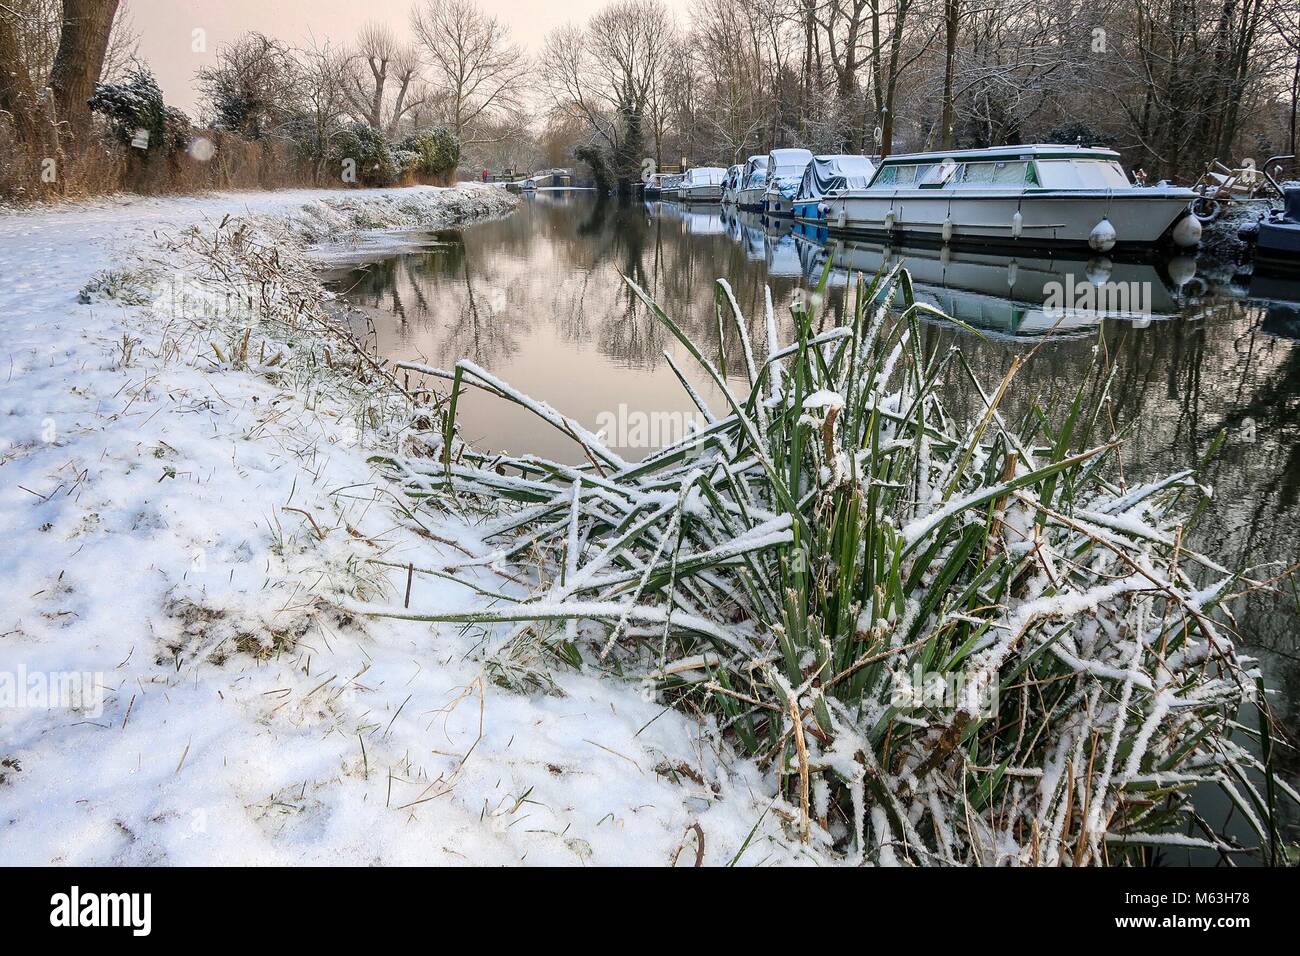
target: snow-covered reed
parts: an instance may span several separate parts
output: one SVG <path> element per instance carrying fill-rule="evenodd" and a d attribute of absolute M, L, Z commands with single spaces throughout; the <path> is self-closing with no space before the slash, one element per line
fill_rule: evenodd
<path fill-rule="evenodd" d="M 825 330 L 810 309 L 795 309 L 796 342 L 782 346 L 768 298 L 765 344 L 757 348 L 725 281 L 717 283 L 718 328 L 734 323 L 749 391 L 739 395 L 721 369 L 638 287 L 631 288 L 672 332 L 727 403 L 715 409 L 677 372 L 708 424 L 686 440 L 631 463 L 580 425 L 466 361 L 449 370 L 408 367 L 452 382 L 444 429 L 426 435 L 415 452 L 382 459 L 391 476 L 423 507 L 481 507 L 495 553 L 410 569 L 463 580 L 488 598 L 476 612 L 448 614 L 417 607 L 355 605 L 365 613 L 482 627 L 505 679 L 555 660 L 645 682 L 662 700 L 714 715 L 742 750 L 768 760 L 793 839 L 816 842 L 854 861 L 915 864 L 1089 865 L 1151 862 L 1158 848 L 1201 847 L 1230 856 L 1244 850 L 1198 815 L 1190 792 L 1205 784 L 1220 786 L 1254 828 L 1265 853 L 1276 852 L 1275 799 L 1296 797 L 1255 754 L 1251 736 L 1273 745 L 1259 674 L 1233 643 L 1231 601 L 1267 585 L 1186 547 L 1185 529 L 1209 498 L 1190 471 L 1129 488 L 1111 474 L 1117 446 L 1102 403 L 1087 409 L 1082 390 L 1058 422 L 1039 410 L 1016 423 L 1000 409 L 1020 363 L 989 388 L 970 377 L 983 411 L 965 427 L 950 417 L 936 383 L 950 370 L 970 371 L 958 347 L 930 357 L 919 347 L 918 320 L 929 308 L 916 302 L 905 270 L 857 283 L 851 324 Z M 456 397 L 469 386 L 518 404 L 572 437 L 588 460 L 584 466 L 476 452 L 456 436 Z"/>

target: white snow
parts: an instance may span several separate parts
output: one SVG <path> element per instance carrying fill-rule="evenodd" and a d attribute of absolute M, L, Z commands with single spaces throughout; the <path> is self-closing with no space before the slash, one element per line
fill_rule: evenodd
<path fill-rule="evenodd" d="M 705 833 L 705 863 L 727 863 L 759 825 L 740 863 L 807 859 L 814 852 L 785 837 L 769 796 L 775 786 L 753 764 L 733 758 L 714 730 L 660 704 L 634 684 L 591 673 L 557 673 L 557 693 L 513 694 L 497 687 L 475 653 L 482 635 L 450 624 L 358 618 L 338 609 L 343 593 L 401 596 L 415 539 L 394 521 L 349 411 L 322 395 L 305 395 L 270 370 L 240 371 L 213 356 L 218 330 L 108 298 L 79 305 L 76 294 L 91 277 L 159 244 L 154 235 L 236 214 L 300 240 L 330 243 L 319 255 L 370 254 L 405 241 L 400 232 L 500 210 L 513 201 L 501 190 L 419 188 L 345 193 L 303 190 L 158 199 L 124 198 L 0 215 L 0 678 L 52 681 L 58 674 L 89 673 L 97 690 L 80 710 L 36 705 L 34 691 L 0 708 L 0 811 L 6 864 L 293 864 L 297 863 L 662 864 L 694 862 L 694 823 Z M 442 578 L 416 575 L 410 606 L 447 612 L 479 606 L 484 597 Z M 492 554 L 471 527 L 450 523 L 437 534 L 479 556 Z"/>

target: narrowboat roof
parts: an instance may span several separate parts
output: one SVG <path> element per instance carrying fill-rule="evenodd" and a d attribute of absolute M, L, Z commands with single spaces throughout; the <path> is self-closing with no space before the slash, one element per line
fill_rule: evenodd
<path fill-rule="evenodd" d="M 947 159 L 962 161 L 1004 159 L 1010 158 L 1021 159 L 1046 157 L 1117 160 L 1121 158 L 1115 150 L 1099 147 L 1085 147 L 1074 145 L 1046 144 L 1031 144 L 986 148 L 922 152 L 891 155 L 881 160 L 881 165 L 890 165 L 924 161 L 936 161 Z"/>

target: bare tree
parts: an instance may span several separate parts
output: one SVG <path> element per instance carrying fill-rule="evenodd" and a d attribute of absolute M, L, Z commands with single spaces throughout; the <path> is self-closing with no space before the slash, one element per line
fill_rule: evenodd
<path fill-rule="evenodd" d="M 333 49 L 328 42 L 318 43 L 314 42 L 300 53 L 304 129 L 303 135 L 314 155 L 314 175 L 317 182 L 323 181 L 325 167 L 329 160 L 333 143 L 340 133 L 347 106 L 345 91 L 348 59 L 346 55 Z"/>
<path fill-rule="evenodd" d="M 235 132 L 252 141 L 279 134 L 300 112 L 304 81 L 301 66 L 293 50 L 286 44 L 258 32 L 249 32 L 218 49 L 215 65 L 200 70 L 197 76 L 197 85 L 212 116 L 212 122 L 218 128 Z"/>
<path fill-rule="evenodd" d="M 21 140 L 30 144 L 46 136 L 40 124 L 49 119 L 55 120 L 63 137 L 84 140 L 90 124 L 89 99 L 102 76 L 115 23 L 121 25 L 118 0 L 8 0 L 0 6 L 0 109 L 9 114 Z M 53 99 L 42 105 L 38 92 L 48 87 L 53 90 Z"/>
<path fill-rule="evenodd" d="M 406 114 L 425 101 L 427 95 L 419 81 L 419 57 L 411 46 L 400 43 L 386 27 L 372 23 L 364 27 L 358 37 L 345 77 L 344 89 L 351 115 L 378 130 L 394 133 Z"/>
<path fill-rule="evenodd" d="M 870 11 L 871 67 L 876 115 L 881 131 L 879 148 L 882 155 L 889 155 L 893 149 L 893 141 L 897 120 L 897 95 L 902 75 L 926 53 L 938 33 L 938 26 L 928 32 L 922 27 L 919 39 L 911 36 L 908 30 L 910 16 L 917 11 L 918 0 L 868 0 Z"/>
<path fill-rule="evenodd" d="M 481 143 L 514 125 L 507 120 L 521 109 L 523 88 L 531 66 L 522 49 L 511 41 L 508 26 L 477 8 L 470 0 L 428 0 L 412 10 L 412 29 L 419 42 L 430 74 L 430 81 L 450 127 L 463 146 Z"/>
<path fill-rule="evenodd" d="M 642 149 L 642 126 L 656 88 L 663 85 L 676 40 L 673 22 L 660 0 L 618 0 L 595 14 L 585 29 L 563 27 L 548 36 L 542 57 L 541 74 L 556 116 L 582 121 L 592 142 L 603 144 L 623 188 L 629 184 L 644 157 L 635 154 Z"/>

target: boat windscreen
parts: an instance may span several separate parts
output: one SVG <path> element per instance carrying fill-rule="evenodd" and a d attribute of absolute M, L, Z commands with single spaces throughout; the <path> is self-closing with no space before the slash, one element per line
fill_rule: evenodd
<path fill-rule="evenodd" d="M 964 164 L 962 175 L 955 185 L 970 186 L 1021 186 L 1025 184 L 1028 170 L 1028 163 L 1024 161 L 990 161 Z"/>
<path fill-rule="evenodd" d="M 1089 189 L 1126 188 L 1131 185 L 1119 163 L 1106 160 L 1054 159 L 1037 160 L 1039 180 L 1041 187 L 1053 189 Z"/>

